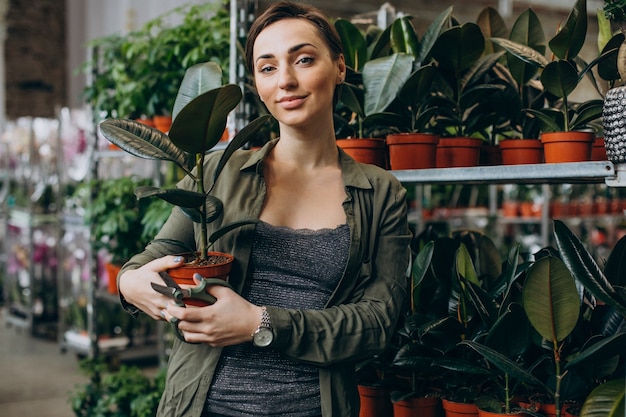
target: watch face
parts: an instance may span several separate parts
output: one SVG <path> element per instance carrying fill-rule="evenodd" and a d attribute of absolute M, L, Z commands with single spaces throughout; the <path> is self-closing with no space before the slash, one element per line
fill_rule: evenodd
<path fill-rule="evenodd" d="M 265 347 L 269 345 L 273 340 L 273 335 L 272 330 L 266 327 L 262 327 L 255 332 L 253 339 L 254 345 L 260 347 Z"/>

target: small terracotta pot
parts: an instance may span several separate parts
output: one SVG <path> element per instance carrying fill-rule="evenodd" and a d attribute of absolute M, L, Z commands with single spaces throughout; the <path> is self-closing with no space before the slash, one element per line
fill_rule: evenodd
<path fill-rule="evenodd" d="M 480 148 L 483 142 L 480 138 L 456 137 L 454 138 L 440 138 L 437 146 L 436 161 L 436 166 L 439 168 L 479 166 Z"/>
<path fill-rule="evenodd" d="M 517 217 L 519 214 L 519 202 L 515 201 L 512 201 L 506 200 L 502 202 L 502 213 L 504 217 Z"/>
<path fill-rule="evenodd" d="M 387 387 L 375 386 L 358 385 L 358 389 L 360 398 L 360 410 L 359 417 L 393 417 L 393 406 L 390 397 L 389 389 Z"/>
<path fill-rule="evenodd" d="M 104 266 L 108 276 L 108 284 L 107 291 L 112 294 L 118 294 L 117 281 L 117 276 L 121 269 L 121 265 L 112 264 L 107 262 Z"/>
<path fill-rule="evenodd" d="M 608 160 L 603 136 L 594 139 L 592 146 L 592 150 L 591 159 L 593 161 L 604 161 Z"/>
<path fill-rule="evenodd" d="M 442 402 L 443 408 L 445 412 L 446 417 L 478 417 L 478 409 L 475 404 L 471 403 L 460 403 L 447 400 L 443 398 Z"/>
<path fill-rule="evenodd" d="M 543 162 L 543 145 L 539 139 L 507 139 L 499 142 L 502 155 L 502 163 L 505 165 L 530 164 L 537 164 Z"/>
<path fill-rule="evenodd" d="M 388 165 L 387 160 L 385 141 L 383 139 L 373 138 L 360 138 L 358 139 L 337 139 L 337 145 L 339 146 L 356 161 L 369 164 L 373 164 L 386 169 Z"/>
<path fill-rule="evenodd" d="M 180 285 L 197 285 L 192 276 L 197 273 L 206 278 L 214 278 L 226 280 L 231 270 L 234 257 L 228 253 L 218 252 L 208 252 L 208 258 L 213 260 L 208 265 L 183 265 L 179 267 L 170 269 L 166 272 Z M 200 301 L 183 299 L 186 304 L 198 306 L 208 305 Z M 194 257 L 196 254 L 180 254 L 188 258 Z"/>
<path fill-rule="evenodd" d="M 428 398 L 413 398 L 406 400 L 398 401 L 393 403 L 394 417 L 436 417 L 440 416 L 440 411 L 442 410 L 440 398 L 430 397 Z"/>
<path fill-rule="evenodd" d="M 154 127 L 155 127 L 159 130 L 164 133 L 168 132 L 171 126 L 172 122 L 172 116 L 159 115 L 153 117 Z"/>
<path fill-rule="evenodd" d="M 434 168 L 436 165 L 436 151 L 437 143 L 439 139 L 437 135 L 422 133 L 401 133 L 387 136 L 386 142 L 388 147 L 390 166 L 391 170 L 419 169 Z"/>
<path fill-rule="evenodd" d="M 589 161 L 591 157 L 592 144 L 595 139 L 594 133 L 590 132 L 585 132 L 575 131 L 573 132 L 553 132 L 541 134 L 541 141 L 544 147 L 544 158 L 546 163 L 576 162 Z"/>

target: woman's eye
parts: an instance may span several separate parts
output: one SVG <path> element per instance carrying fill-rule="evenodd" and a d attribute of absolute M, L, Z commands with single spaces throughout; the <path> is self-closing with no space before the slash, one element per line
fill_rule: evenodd
<path fill-rule="evenodd" d="M 298 61 L 298 63 L 305 64 L 309 64 L 313 62 L 314 60 L 314 58 L 312 57 L 307 56 L 300 58 Z"/>
<path fill-rule="evenodd" d="M 260 74 L 261 73 L 267 73 L 271 72 L 274 68 L 271 66 L 264 66 L 259 69 Z"/>

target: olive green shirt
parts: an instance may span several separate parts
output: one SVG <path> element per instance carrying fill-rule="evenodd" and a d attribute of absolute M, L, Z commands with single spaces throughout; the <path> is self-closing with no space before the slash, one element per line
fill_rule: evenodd
<path fill-rule="evenodd" d="M 350 245 L 348 262 L 342 277 L 324 309 L 304 311 L 267 306 L 275 338 L 269 348 L 278 350 L 288 357 L 319 366 L 322 417 L 359 416 L 359 400 L 355 379 L 354 365 L 359 361 L 382 352 L 389 343 L 407 293 L 407 273 L 410 262 L 410 233 L 407 220 L 406 191 L 392 174 L 375 166 L 357 163 L 340 149 L 339 154 L 346 194 L 343 206 L 350 231 Z M 168 366 L 166 385 L 157 414 L 161 417 L 200 417 L 221 351 L 204 344 L 188 344 L 175 339 Z M 259 217 L 267 191 L 262 172 L 263 159 L 278 139 L 255 151 L 240 150 L 234 153 L 215 184 L 212 194 L 224 202 L 224 215 L 209 225 L 210 231 L 233 221 Z M 218 240 L 212 249 L 233 254 L 236 258 L 228 282 L 241 293 L 246 276 L 255 226 L 249 225 L 231 232 Z M 176 239 L 194 247 L 199 236 L 200 226 L 193 223 L 176 207 L 156 238 Z M 153 259 L 178 251 L 162 243 L 153 243 L 127 263 L 122 270 L 137 268 Z M 206 158 L 205 172 L 213 173 L 221 152 L 215 152 Z M 194 184 L 186 177 L 178 186 L 189 189 Z M 133 313 L 133 307 L 121 300 L 127 309 Z"/>

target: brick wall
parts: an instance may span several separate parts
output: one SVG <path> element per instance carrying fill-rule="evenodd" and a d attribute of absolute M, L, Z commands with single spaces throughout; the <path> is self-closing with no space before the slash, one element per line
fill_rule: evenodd
<path fill-rule="evenodd" d="M 66 106 L 66 77 L 65 0 L 10 0 L 6 18 L 7 30 L 5 46 L 6 82 L 6 111 L 8 120 L 22 116 L 55 117 L 55 106 Z"/>

